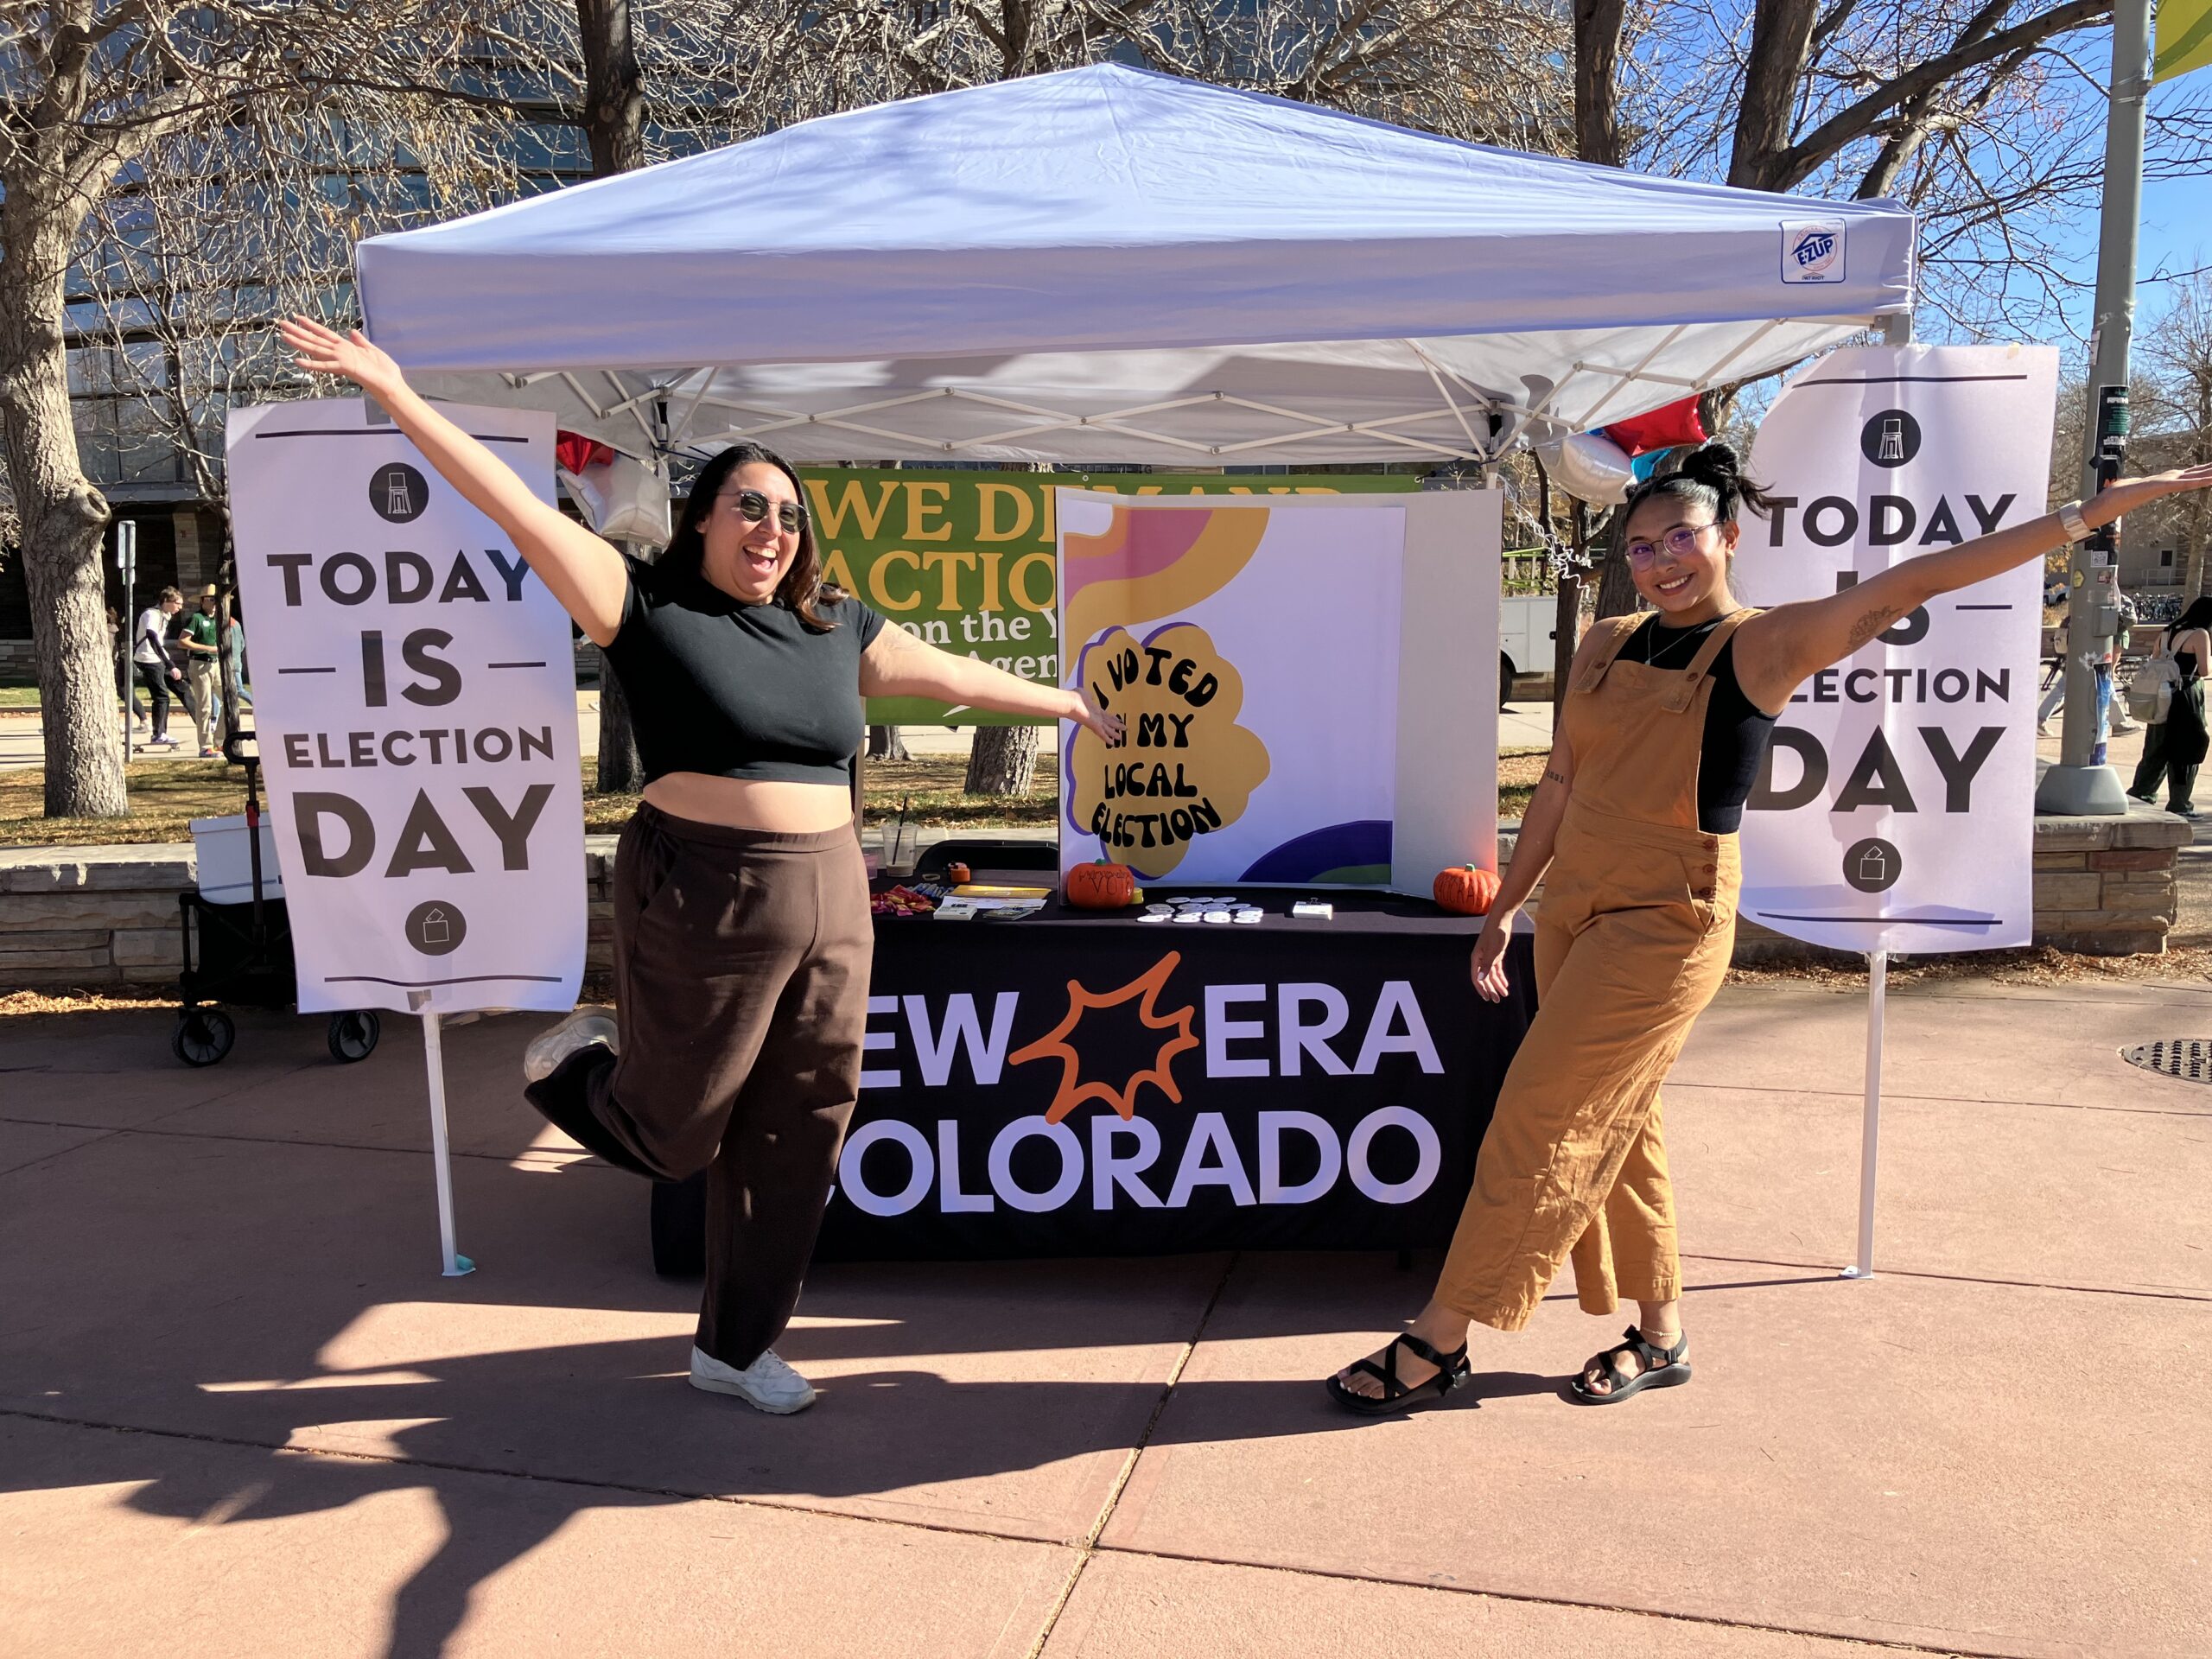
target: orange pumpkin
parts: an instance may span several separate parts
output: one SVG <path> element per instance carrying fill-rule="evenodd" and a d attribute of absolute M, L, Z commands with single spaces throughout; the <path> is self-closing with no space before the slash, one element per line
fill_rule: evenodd
<path fill-rule="evenodd" d="M 1139 893 L 1134 872 L 1128 866 L 1103 861 L 1073 868 L 1066 878 L 1065 891 L 1065 900 L 1073 907 L 1100 910 L 1123 908 L 1136 901 Z"/>
<path fill-rule="evenodd" d="M 1495 872 L 1478 866 L 1469 865 L 1444 869 L 1435 878 L 1432 892 L 1436 903 L 1447 911 L 1464 915 L 1486 915 L 1499 890 L 1499 879 Z"/>

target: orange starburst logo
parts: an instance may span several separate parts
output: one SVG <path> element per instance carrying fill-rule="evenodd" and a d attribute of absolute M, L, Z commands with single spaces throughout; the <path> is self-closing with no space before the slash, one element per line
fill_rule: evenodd
<path fill-rule="evenodd" d="M 1179 952 L 1170 951 L 1140 977 L 1111 992 L 1092 993 L 1077 981 L 1068 982 L 1068 1009 L 1060 1022 L 1050 1032 L 1008 1057 L 1011 1065 L 1051 1057 L 1060 1060 L 1063 1073 L 1054 1099 L 1045 1115 L 1048 1123 L 1058 1123 L 1084 1101 L 1095 1099 L 1108 1104 L 1124 1120 L 1134 1118 L 1135 1095 L 1147 1083 L 1156 1085 L 1173 1103 L 1182 1102 L 1172 1070 L 1173 1057 L 1199 1046 L 1192 1027 L 1195 1010 L 1190 1004 L 1162 1015 L 1154 1003 L 1180 959 Z M 1119 1090 L 1104 1082 L 1082 1082 L 1082 1058 L 1068 1040 L 1088 1010 L 1112 1007 L 1135 1000 L 1139 1001 L 1138 1015 L 1144 1027 L 1172 1034 L 1164 1040 L 1148 1066 L 1134 1073 Z"/>

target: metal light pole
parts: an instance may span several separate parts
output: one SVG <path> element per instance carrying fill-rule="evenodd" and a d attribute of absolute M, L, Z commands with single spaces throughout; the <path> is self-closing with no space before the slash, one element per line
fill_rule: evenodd
<path fill-rule="evenodd" d="M 2088 424 L 2081 493 L 2086 499 L 2116 476 L 2126 439 L 2146 93 L 2150 84 L 2149 51 L 2151 0 L 2116 0 Z M 2117 533 L 2109 530 L 2074 548 L 2070 563 L 2062 761 L 2046 772 L 2037 791 L 2036 810 L 2047 815 L 2123 816 L 2127 807 L 2118 774 L 2105 760 L 2098 706 L 2096 669 L 2110 650 L 2118 617 Z"/>
<path fill-rule="evenodd" d="M 118 671 L 122 690 L 122 721 L 125 766 L 135 757 L 131 710 L 137 691 L 135 664 L 136 637 L 135 584 L 137 568 L 137 521 L 119 518 L 116 524 L 116 556 L 124 604 L 120 618 L 123 626 L 118 632 L 129 641 L 121 646 L 122 661 Z"/>

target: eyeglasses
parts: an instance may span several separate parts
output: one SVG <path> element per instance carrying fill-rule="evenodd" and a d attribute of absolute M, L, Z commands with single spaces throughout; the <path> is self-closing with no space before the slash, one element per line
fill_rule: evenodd
<path fill-rule="evenodd" d="M 798 534 L 804 522 L 804 510 L 798 503 L 787 500 L 773 502 L 760 491 L 743 489 L 720 496 L 717 499 L 733 502 L 739 515 L 748 524 L 757 524 L 766 518 L 772 506 L 776 512 L 778 527 L 785 534 Z"/>
<path fill-rule="evenodd" d="M 1718 524 L 1709 523 L 1697 525 L 1676 525 L 1662 537 L 1658 544 L 1640 541 L 1629 543 L 1624 551 L 1630 564 L 1638 567 L 1648 566 L 1659 557 L 1662 550 L 1670 556 L 1680 560 L 1700 550 L 1700 538 L 1705 532 L 1718 529 Z"/>

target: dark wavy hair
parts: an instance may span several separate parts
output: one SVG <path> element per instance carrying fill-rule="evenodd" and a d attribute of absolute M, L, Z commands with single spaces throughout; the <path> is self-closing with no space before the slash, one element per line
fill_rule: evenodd
<path fill-rule="evenodd" d="M 1625 498 L 1617 521 L 1624 539 L 1629 519 L 1638 507 L 1655 499 L 1679 500 L 1708 507 L 1717 524 L 1733 524 L 1745 508 L 1764 518 L 1771 512 L 1771 500 L 1764 490 L 1745 476 L 1736 451 L 1726 442 L 1710 442 L 1693 451 L 1672 470 L 1635 486 Z"/>
<path fill-rule="evenodd" d="M 758 463 L 774 466 L 788 478 L 801 511 L 798 548 L 791 563 L 776 592 L 775 600 L 794 611 L 810 627 L 826 632 L 838 625 L 821 613 L 819 606 L 841 602 L 847 595 L 837 584 L 822 581 L 820 559 L 804 488 L 794 467 L 781 456 L 757 443 L 744 442 L 721 450 L 702 466 L 674 529 L 666 556 L 704 565 L 704 524 L 733 473 L 741 466 Z"/>
<path fill-rule="evenodd" d="M 2166 626 L 2164 632 L 2170 639 L 2192 629 L 2212 631 L 2212 595 L 2196 598 L 2175 621 Z"/>

